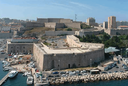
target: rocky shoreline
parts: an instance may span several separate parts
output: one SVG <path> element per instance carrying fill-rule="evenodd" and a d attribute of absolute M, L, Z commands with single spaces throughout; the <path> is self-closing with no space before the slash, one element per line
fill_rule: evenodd
<path fill-rule="evenodd" d="M 50 85 L 57 85 L 69 83 L 71 84 L 72 83 L 81 83 L 81 82 L 85 83 L 98 81 L 102 81 L 117 80 L 121 80 L 128 79 L 128 72 L 123 72 L 125 73 L 119 72 L 115 73 L 103 74 L 90 75 L 78 76 L 74 76 L 62 77 L 59 79 L 51 78 L 53 79 L 48 80 Z"/>

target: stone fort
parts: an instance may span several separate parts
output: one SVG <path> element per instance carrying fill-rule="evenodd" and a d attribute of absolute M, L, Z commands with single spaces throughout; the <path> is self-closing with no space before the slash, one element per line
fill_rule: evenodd
<path fill-rule="evenodd" d="M 83 43 L 79 41 L 79 39 L 72 35 L 67 35 L 66 39 L 68 44 L 69 44 L 69 47 L 65 48 L 52 48 L 45 45 L 43 43 L 37 44 L 34 43 L 33 48 L 33 53 L 35 60 L 36 61 L 38 66 L 40 70 L 49 70 L 54 68 L 57 69 L 63 69 L 75 67 L 82 67 L 89 66 L 90 64 L 91 62 L 91 64 L 99 62 L 104 60 L 104 46 L 103 44 L 89 43 Z"/>
<path fill-rule="evenodd" d="M 37 18 L 37 21 L 35 22 L 27 22 L 26 27 L 32 28 L 35 27 L 43 27 L 56 28 L 76 28 L 80 29 L 81 28 L 80 25 L 82 22 L 77 22 L 70 19 L 56 18 Z"/>

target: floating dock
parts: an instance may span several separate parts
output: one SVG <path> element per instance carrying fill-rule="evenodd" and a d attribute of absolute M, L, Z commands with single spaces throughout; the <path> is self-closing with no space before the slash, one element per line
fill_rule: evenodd
<path fill-rule="evenodd" d="M 7 75 L 3 77 L 0 81 L 0 86 L 8 79 L 9 72 L 8 74 L 5 74 Z"/>

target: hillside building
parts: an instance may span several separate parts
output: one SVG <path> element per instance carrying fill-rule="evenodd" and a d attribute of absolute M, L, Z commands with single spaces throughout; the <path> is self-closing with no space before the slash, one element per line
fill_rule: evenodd
<path fill-rule="evenodd" d="M 111 29 L 115 29 L 116 27 L 116 17 L 115 16 L 112 16 L 108 17 L 108 28 Z"/>

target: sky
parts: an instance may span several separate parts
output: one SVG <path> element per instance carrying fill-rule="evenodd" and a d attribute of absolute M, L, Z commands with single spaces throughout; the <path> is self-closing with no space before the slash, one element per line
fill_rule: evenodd
<path fill-rule="evenodd" d="M 0 0 L 0 18 L 7 18 L 16 19 L 27 20 L 25 19 L 35 20 L 38 18 L 69 18 L 73 20 L 75 20 L 75 14 L 77 14 L 77 21 L 81 21 L 86 22 L 86 19 L 90 17 L 91 17 L 95 18 L 97 23 L 101 23 L 105 21 L 107 21 L 109 16 L 116 16 L 116 20 L 119 21 L 128 21 L 128 0 Z"/>

